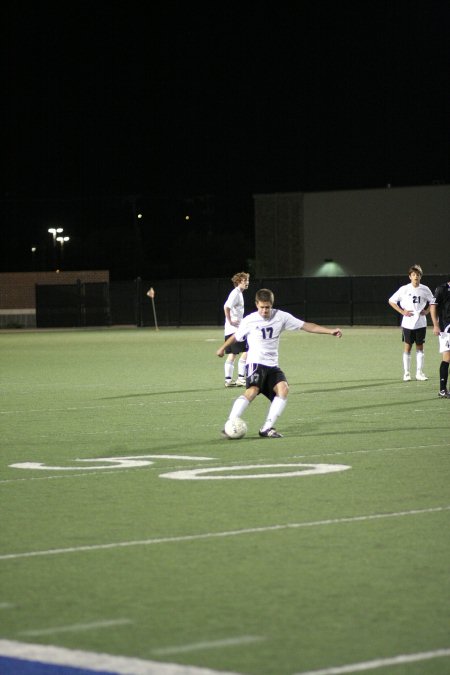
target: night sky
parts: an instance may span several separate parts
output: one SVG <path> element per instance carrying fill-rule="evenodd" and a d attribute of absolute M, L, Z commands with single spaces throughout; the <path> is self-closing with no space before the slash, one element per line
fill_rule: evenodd
<path fill-rule="evenodd" d="M 50 227 L 62 227 L 70 239 L 58 264 L 64 269 L 110 269 L 113 279 L 220 276 L 251 267 L 253 254 L 253 194 L 268 192 L 312 191 L 450 183 L 450 3 L 446 0 L 403 0 L 192 3 L 188 2 L 16 2 L 2 4 L 4 175 L 3 179 L 0 272 L 53 269 Z"/>

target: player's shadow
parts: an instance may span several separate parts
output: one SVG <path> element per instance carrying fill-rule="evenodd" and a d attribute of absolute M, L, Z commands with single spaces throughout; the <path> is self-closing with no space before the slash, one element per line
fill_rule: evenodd
<path fill-rule="evenodd" d="M 289 381 L 289 383 L 291 394 L 306 394 L 329 393 L 339 393 L 343 391 L 349 391 L 364 388 L 364 389 L 377 387 L 390 386 L 398 384 L 398 378 L 392 378 L 394 379 L 371 380 L 353 380 L 345 382 L 324 382 L 324 388 L 308 388 L 309 385 L 302 382 L 295 382 Z M 292 387 L 300 387 L 300 391 L 293 390 Z M 314 383 L 316 385 L 322 383 Z"/>
<path fill-rule="evenodd" d="M 96 400 L 111 400 L 131 398 L 139 398 L 159 396 L 169 395 L 184 394 L 204 392 L 213 391 L 217 391 L 217 387 L 213 387 L 209 388 L 202 387 L 200 388 L 192 389 L 170 390 L 161 390 L 149 392 L 145 392 L 125 394 L 113 396 L 100 397 Z M 233 388 L 229 390 L 237 392 L 240 391 L 244 391 L 244 388 Z"/>
<path fill-rule="evenodd" d="M 327 409 L 329 413 L 347 413 L 352 411 L 363 410 L 373 410 L 378 409 L 391 408 L 395 406 L 411 406 L 412 403 L 416 404 L 424 402 L 431 401 L 429 396 L 426 398 L 422 398 L 418 399 L 414 398 L 412 401 L 411 399 L 400 401 L 389 401 L 385 403 L 380 403 L 370 404 L 358 406 L 354 406 L 342 408 L 329 408 Z"/>
<path fill-rule="evenodd" d="M 286 434 L 291 439 L 296 437 L 301 440 L 330 437 L 335 439 L 337 434 L 340 436 L 369 436 L 374 434 L 387 433 L 392 433 L 393 431 L 392 427 L 385 428 L 383 427 L 379 427 L 372 429 L 363 428 L 354 430 L 342 430 L 336 431 L 336 429 L 329 431 L 317 431 L 310 425 L 305 424 L 295 425 L 291 424 L 286 427 L 285 426 Z M 410 431 L 410 426 L 405 426 L 403 427 L 396 427 L 394 432 Z M 428 427 L 423 427 L 426 432 L 428 428 L 431 432 L 436 427 L 430 426 Z"/>

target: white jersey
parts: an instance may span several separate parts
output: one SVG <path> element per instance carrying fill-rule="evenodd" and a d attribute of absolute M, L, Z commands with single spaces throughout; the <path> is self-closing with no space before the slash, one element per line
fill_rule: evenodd
<path fill-rule="evenodd" d="M 412 283 L 410 283 L 401 287 L 389 298 L 389 302 L 397 303 L 401 305 L 402 309 L 414 312 L 412 316 L 403 316 L 401 326 L 408 329 L 415 329 L 422 328 L 427 326 L 427 320 L 426 316 L 419 313 L 429 304 L 434 303 L 434 297 L 430 289 L 426 286 L 420 283 L 418 287 L 414 287 Z"/>
<path fill-rule="evenodd" d="M 248 347 L 247 364 L 260 364 L 268 366 L 278 366 L 278 354 L 280 335 L 285 330 L 293 331 L 301 329 L 304 325 L 304 321 L 295 317 L 291 314 L 282 310 L 272 309 L 269 318 L 265 319 L 256 311 L 245 317 L 236 331 L 235 336 L 237 341 L 247 340 Z"/>
<path fill-rule="evenodd" d="M 240 323 L 244 315 L 244 301 L 243 294 L 239 287 L 235 287 L 228 297 L 224 305 L 224 309 L 229 307 L 231 320 Z M 236 333 L 236 326 L 233 326 L 225 317 L 225 328 L 224 332 L 226 336 Z"/>

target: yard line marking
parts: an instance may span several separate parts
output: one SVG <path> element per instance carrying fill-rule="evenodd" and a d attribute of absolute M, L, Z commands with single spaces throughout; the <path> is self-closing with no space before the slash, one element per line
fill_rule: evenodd
<path fill-rule="evenodd" d="M 449 511 L 450 505 L 390 513 L 383 513 L 306 522 L 300 523 L 291 523 L 219 532 L 176 536 L 102 544 L 63 548 L 4 554 L 0 555 L 0 560 L 7 560 L 83 552 L 140 546 L 144 546 L 169 543 L 176 543 L 230 537 L 251 534 L 259 534 L 268 532 L 328 525 L 334 525 L 384 519 Z"/>
<path fill-rule="evenodd" d="M 171 654 L 182 653 L 207 649 L 211 649 L 239 645 L 248 644 L 265 640 L 265 637 L 255 636 L 242 636 L 240 637 L 223 639 L 219 640 L 199 642 L 190 644 L 156 649 L 152 650 L 153 654 L 162 656 Z"/>
<path fill-rule="evenodd" d="M 37 636 L 58 633 L 83 631 L 100 628 L 107 628 L 112 626 L 125 625 L 133 623 L 130 619 L 118 619 L 114 620 L 106 620 L 80 624 L 75 624 L 57 627 L 42 629 L 20 631 L 18 635 L 29 636 Z"/>
<path fill-rule="evenodd" d="M 327 457 L 347 455 L 364 454 L 375 452 L 389 452 L 407 450 L 419 450 L 433 448 L 439 448 L 449 447 L 450 443 L 439 443 L 416 446 L 405 446 L 356 450 L 350 450 L 326 452 L 323 451 L 311 454 L 291 455 L 281 458 L 284 459 L 299 459 L 319 457 Z M 0 484 L 23 482 L 34 480 L 52 480 L 66 478 L 81 477 L 87 474 L 74 474 L 67 476 L 51 476 L 5 479 L 0 480 Z M 213 462 L 219 462 L 223 465 L 234 464 L 235 460 L 218 459 L 210 457 L 204 457 L 200 458 L 191 456 L 187 456 L 191 459 L 198 459 L 207 460 Z M 116 468 L 112 467 L 108 467 L 103 470 L 91 471 L 91 475 L 102 475 L 109 474 Z M 253 458 L 252 461 L 264 462 L 267 461 L 267 457 L 263 458 Z M 138 459 L 141 457 L 147 457 L 150 455 L 137 455 L 128 458 L 131 459 Z M 145 469 L 160 470 L 160 467 L 150 466 Z M 173 470 L 177 470 L 182 467 L 176 466 L 167 468 Z M 128 469 L 122 469 L 120 473 L 126 473 Z M 168 458 L 177 456 L 166 455 Z M 276 457 L 280 460 L 280 455 Z M 80 462 L 86 460 L 76 460 Z"/>
<path fill-rule="evenodd" d="M 238 673 L 226 671 L 217 671 L 208 668 L 147 660 L 134 657 L 115 656 L 103 653 L 90 652 L 79 650 L 71 650 L 63 647 L 47 646 L 0 639 L 0 659 L 3 657 L 44 664 L 69 667 L 81 669 L 85 668 L 89 671 L 97 671 L 113 673 L 117 675 L 239 675 Z"/>
<path fill-rule="evenodd" d="M 446 648 L 432 651 L 413 654 L 400 655 L 395 657 L 382 659 L 340 666 L 311 671 L 304 671 L 294 675 L 340 675 L 374 669 L 381 668 L 388 666 L 427 660 L 437 658 L 450 656 L 450 649 Z"/>

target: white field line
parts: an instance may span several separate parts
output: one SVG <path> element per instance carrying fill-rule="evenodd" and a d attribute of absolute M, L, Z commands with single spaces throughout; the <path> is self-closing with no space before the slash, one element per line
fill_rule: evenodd
<path fill-rule="evenodd" d="M 60 647 L 38 645 L 0 639 L 0 656 L 45 664 L 83 669 L 95 672 L 108 672 L 118 675 L 240 675 L 236 673 L 213 670 L 206 668 L 153 661 L 130 657 L 114 656 L 108 654 L 89 652 L 78 650 L 72 650 Z"/>
<path fill-rule="evenodd" d="M 72 547 L 4 554 L 0 555 L 0 561 L 65 554 L 141 546 L 187 542 L 256 534 L 294 529 L 356 523 L 391 518 L 395 518 L 450 511 L 450 505 L 390 513 L 383 513 L 306 522 L 300 523 L 292 523 L 219 532 L 154 538 L 152 539 L 125 541 L 106 544 Z"/>
<path fill-rule="evenodd" d="M 389 658 L 377 659 L 370 661 L 310 671 L 304 671 L 294 675 L 344 675 L 348 673 L 353 673 L 399 665 L 407 663 L 419 662 L 432 659 L 450 656 L 450 649 L 446 648 L 427 652 L 423 652 L 412 654 L 401 655 Z"/>
<path fill-rule="evenodd" d="M 101 621 L 69 625 L 43 629 L 29 630 L 19 632 L 19 635 L 28 636 L 33 636 L 50 635 L 56 633 L 77 632 L 102 628 L 108 628 L 114 626 L 125 625 L 133 623 L 130 619 L 116 619 L 114 620 L 103 620 Z"/>
<path fill-rule="evenodd" d="M 185 645 L 174 646 L 152 650 L 152 653 L 158 656 L 162 656 L 179 653 L 186 653 L 194 651 L 219 648 L 253 643 L 263 641 L 265 638 L 258 636 L 239 636 L 241 637 L 230 638 L 212 641 L 199 642 Z"/>

